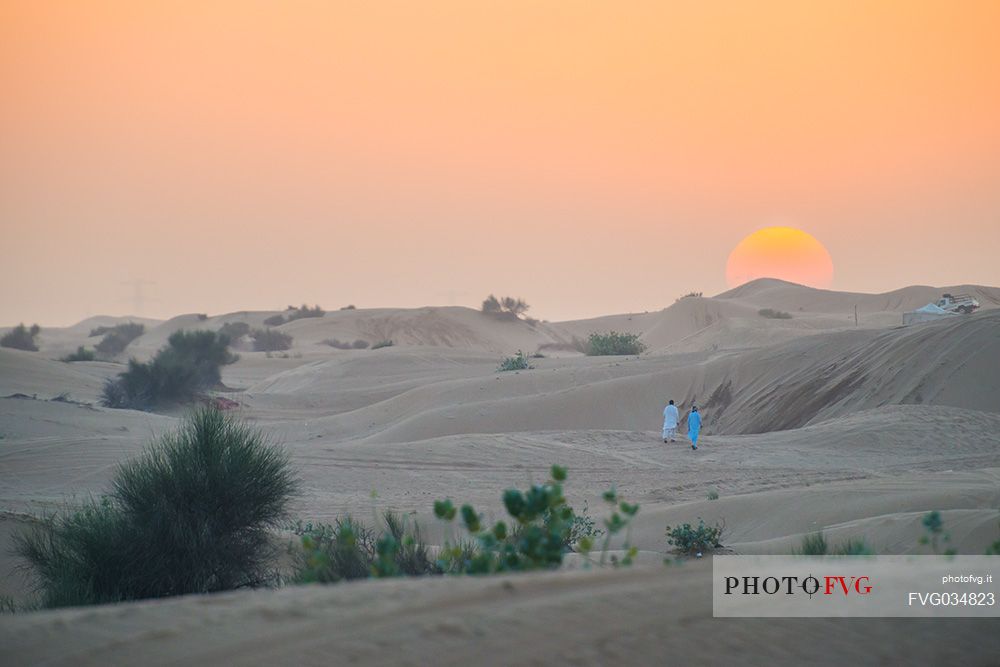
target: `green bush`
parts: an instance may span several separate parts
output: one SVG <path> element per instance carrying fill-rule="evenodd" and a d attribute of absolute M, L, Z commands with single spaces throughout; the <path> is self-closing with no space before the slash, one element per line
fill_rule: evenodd
<path fill-rule="evenodd" d="M 718 500 L 719 496 L 718 492 L 713 489 L 708 492 L 707 498 L 711 501 Z"/>
<path fill-rule="evenodd" d="M 130 343 L 145 332 L 145 326 L 141 323 L 127 323 L 119 324 L 109 328 L 105 327 L 104 337 L 95 347 L 97 353 L 107 358 L 116 356 L 125 350 Z"/>
<path fill-rule="evenodd" d="M 279 326 L 286 323 L 284 316 L 279 314 L 266 318 L 263 322 L 264 325 L 273 327 L 275 326 Z"/>
<path fill-rule="evenodd" d="M 34 324 L 28 329 L 22 322 L 0 338 L 0 346 L 28 351 L 38 351 L 36 340 L 41 330 L 40 325 Z"/>
<path fill-rule="evenodd" d="M 15 535 L 15 549 L 34 573 L 45 607 L 93 604 L 261 586 L 275 581 L 268 532 L 282 520 L 297 484 L 285 453 L 269 444 L 262 433 L 213 408 L 202 408 L 187 418 L 178 432 L 163 437 L 138 458 L 120 465 L 114 474 L 109 495 L 69 514 L 52 516 L 39 527 Z"/>
<path fill-rule="evenodd" d="M 724 524 L 719 523 L 709 526 L 699 517 L 698 526 L 692 526 L 689 522 L 675 527 L 666 526 L 667 543 L 674 547 L 675 551 L 682 553 L 696 553 L 705 552 L 721 546 L 720 541 L 724 528 Z"/>
<path fill-rule="evenodd" d="M 371 577 L 416 576 L 443 573 L 429 554 L 429 549 L 422 539 L 417 525 L 410 527 L 405 519 L 392 512 L 385 512 L 382 517 L 383 524 L 379 532 L 373 531 L 349 516 L 338 519 L 331 525 L 298 524 L 294 532 L 302 537 L 302 550 L 299 556 L 300 562 L 294 578 L 295 583 L 333 583 L 338 581 Z"/>
<path fill-rule="evenodd" d="M 585 533 L 574 546 L 579 553 L 589 555 L 594 545 L 593 525 L 576 520 L 576 514 L 563 495 L 562 484 L 567 476 L 565 468 L 552 466 L 550 480 L 544 484 L 533 486 L 525 492 L 509 488 L 503 495 L 503 501 L 511 522 L 499 521 L 491 527 L 482 525 L 482 517 L 468 503 L 457 509 L 450 499 L 436 501 L 434 505 L 435 517 L 450 522 L 459 517 L 465 529 L 477 545 L 471 550 L 467 542 L 445 543 L 439 564 L 443 570 L 468 574 L 483 574 L 556 568 L 561 564 L 576 531 Z M 622 501 L 613 489 L 603 494 L 611 513 L 603 523 L 607 531 L 601 558 L 602 565 L 610 547 L 612 536 L 625 530 L 624 557 L 619 560 L 616 555 L 611 558 L 613 565 L 631 565 L 637 553 L 637 548 L 631 546 L 629 534 L 632 520 L 640 506 Z"/>
<path fill-rule="evenodd" d="M 876 551 L 862 538 L 850 538 L 845 542 L 838 546 L 834 553 L 837 555 L 873 555 Z"/>
<path fill-rule="evenodd" d="M 259 351 L 270 352 L 290 349 L 293 341 L 292 336 L 274 329 L 266 328 L 264 329 L 255 329 L 251 332 L 250 336 L 253 342 L 253 347 L 254 351 Z"/>
<path fill-rule="evenodd" d="M 611 332 L 605 334 L 591 333 L 586 344 L 585 353 L 589 356 L 624 355 L 637 355 L 642 353 L 646 348 L 645 344 L 640 341 L 638 334 Z"/>
<path fill-rule="evenodd" d="M 797 555 L 810 555 L 814 556 L 821 555 L 826 555 L 828 552 L 828 544 L 822 532 L 816 532 L 816 533 L 804 536 L 802 541 L 801 552 Z"/>
<path fill-rule="evenodd" d="M 95 360 L 96 356 L 93 350 L 90 350 L 81 345 L 77 349 L 75 352 L 61 358 L 61 361 L 66 362 L 91 361 Z"/>
<path fill-rule="evenodd" d="M 232 344 L 250 333 L 251 329 L 249 325 L 246 322 L 238 321 L 236 322 L 227 322 L 222 325 L 219 330 L 219 333 L 227 336 Z"/>
<path fill-rule="evenodd" d="M 168 345 L 161 349 L 151 361 L 143 363 L 133 359 L 129 361 L 127 370 L 116 378 L 106 381 L 101 402 L 108 407 L 119 408 L 147 409 L 163 404 L 189 401 L 202 391 L 219 384 L 221 377 L 220 366 L 236 361 L 236 357 L 228 351 L 229 337 L 210 331 L 180 331 L 173 333 L 168 340 Z"/>
<path fill-rule="evenodd" d="M 769 308 L 759 309 L 758 314 L 762 317 L 772 319 L 791 319 L 792 315 L 787 312 L 771 309 Z"/>
<path fill-rule="evenodd" d="M 394 346 L 394 342 L 391 340 L 382 340 L 373 344 L 370 349 L 374 350 Z"/>
<path fill-rule="evenodd" d="M 515 356 L 511 357 L 507 357 L 502 360 L 497 368 L 497 372 L 515 371 L 532 369 L 533 367 L 529 362 L 528 357 L 521 351 L 519 349 Z"/>

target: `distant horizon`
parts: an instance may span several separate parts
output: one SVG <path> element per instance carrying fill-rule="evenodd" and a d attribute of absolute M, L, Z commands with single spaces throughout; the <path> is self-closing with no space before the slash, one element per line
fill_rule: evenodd
<path fill-rule="evenodd" d="M 44 328 L 68 328 L 79 324 L 87 320 L 104 317 L 118 319 L 140 319 L 164 321 L 188 315 L 205 314 L 209 317 L 216 317 L 244 312 L 280 312 L 291 306 L 299 307 L 304 303 L 300 301 L 294 304 L 287 302 L 284 306 L 272 308 L 240 308 L 211 312 L 196 310 L 182 310 L 164 315 L 146 315 L 130 313 L 118 314 L 107 312 L 93 313 L 72 321 L 61 323 L 22 320 L 0 323 L 0 328 L 12 327 L 21 324 L 29 325 L 35 323 Z M 945 289 L 970 287 L 992 289 L 1000 289 L 1000 285 L 990 285 L 978 283 L 953 283 L 944 285 L 910 284 L 883 291 L 871 292 L 812 287 L 777 278 L 761 277 L 733 288 L 728 288 L 713 294 L 703 294 L 703 298 L 714 298 L 756 282 L 775 281 L 816 291 L 877 296 L 912 288 Z M 413 306 L 344 304 L 343 306 L 328 306 L 321 302 L 310 301 L 305 304 L 310 306 L 319 305 L 328 313 L 347 310 L 344 306 L 353 305 L 355 310 L 415 310 L 425 308 L 447 308 L 451 307 L 464 308 L 480 311 L 480 304 L 439 304 L 427 303 Z M 656 312 L 669 307 L 688 294 L 684 293 L 676 296 L 674 300 L 661 306 L 634 310 L 624 310 L 584 315 L 580 317 L 556 318 L 537 316 L 532 307 L 527 316 L 538 320 L 556 323 L 592 319 L 609 316 Z M 531 301 L 523 295 L 509 295 L 523 297 L 531 306 Z"/>

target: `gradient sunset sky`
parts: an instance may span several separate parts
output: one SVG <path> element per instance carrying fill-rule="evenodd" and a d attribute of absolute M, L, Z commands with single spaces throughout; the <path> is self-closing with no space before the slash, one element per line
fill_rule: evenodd
<path fill-rule="evenodd" d="M 726 289 L 726 258 L 743 237 L 761 227 L 784 224 L 810 232 L 830 251 L 834 290 L 884 291 L 910 284 L 1000 283 L 1000 1 L 579 2 L 310 2 L 195 2 L 0 0 L 0 231 L 4 269 L 0 287 L 0 323 L 68 324 L 90 315 L 134 313 L 130 280 L 150 280 L 141 316 L 275 308 L 305 301 L 333 309 L 352 302 L 359 307 L 477 304 L 490 292 L 524 297 L 535 317 L 554 320 L 662 308 L 690 290 L 713 294 Z"/>

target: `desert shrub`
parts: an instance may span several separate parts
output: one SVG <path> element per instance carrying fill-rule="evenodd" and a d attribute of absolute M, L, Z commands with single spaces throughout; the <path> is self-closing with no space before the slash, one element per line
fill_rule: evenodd
<path fill-rule="evenodd" d="M 803 537 L 800 551 L 796 555 L 810 555 L 814 556 L 821 555 L 826 555 L 828 552 L 828 544 L 822 532 L 817 532 Z"/>
<path fill-rule="evenodd" d="M 922 518 L 922 523 L 925 533 L 919 539 L 920 544 L 929 545 L 935 554 L 939 553 L 939 547 L 941 542 L 950 542 L 950 535 L 944 532 L 943 525 L 943 521 L 940 512 L 935 510 L 928 513 Z M 945 549 L 944 555 L 952 555 L 957 552 L 953 549 Z"/>
<path fill-rule="evenodd" d="M 498 366 L 497 371 L 498 372 L 525 370 L 532 369 L 533 367 L 529 362 L 528 357 L 521 351 L 519 349 L 515 356 L 504 358 Z"/>
<path fill-rule="evenodd" d="M 873 548 L 862 538 L 851 538 L 839 545 L 835 551 L 835 555 L 872 555 L 875 553 Z"/>
<path fill-rule="evenodd" d="M 350 304 L 339 308 L 343 311 L 348 310 L 355 310 L 356 306 L 352 304 Z"/>
<path fill-rule="evenodd" d="M 503 502 L 511 522 L 499 521 L 491 527 L 483 526 L 481 516 L 468 503 L 457 508 L 450 499 L 435 501 L 433 510 L 438 518 L 450 522 L 460 517 L 463 526 L 476 543 L 476 549 L 470 549 L 467 542 L 445 543 L 439 565 L 442 569 L 470 574 L 483 574 L 556 568 L 560 565 L 572 539 L 574 530 L 586 532 L 592 529 L 592 525 L 575 521 L 576 514 L 563 495 L 562 484 L 568 476 L 564 467 L 552 466 L 549 479 L 546 483 L 533 486 L 525 492 L 509 488 L 503 495 Z M 613 535 L 626 531 L 624 547 L 626 554 L 622 559 L 612 556 L 612 564 L 631 565 L 637 553 L 637 548 L 630 545 L 629 533 L 632 520 L 640 506 L 624 502 L 612 488 L 603 495 L 610 508 L 610 516 L 603 522 L 607 531 L 601 558 L 602 564 L 609 550 Z M 583 535 L 575 545 L 577 552 L 587 555 L 593 550 L 595 535 Z"/>
<path fill-rule="evenodd" d="M 144 409 L 162 404 L 189 401 L 202 391 L 218 384 L 221 379 L 220 367 L 237 359 L 227 349 L 229 338 L 211 331 L 181 331 L 176 332 L 169 337 L 167 346 L 158 351 L 153 359 L 144 363 L 133 359 L 129 361 L 127 370 L 116 378 L 106 381 L 101 401 L 106 407 Z"/>
<path fill-rule="evenodd" d="M 107 357 L 113 357 L 123 352 L 130 343 L 145 332 L 145 325 L 138 323 L 133 323 L 129 322 L 116 325 L 105 329 L 104 337 L 95 347 L 96 352 L 102 356 Z"/>
<path fill-rule="evenodd" d="M 263 322 L 263 324 L 270 327 L 279 326 L 285 323 L 286 321 L 283 315 L 277 314 L 266 318 Z"/>
<path fill-rule="evenodd" d="M 697 292 L 693 291 L 680 296 L 675 301 L 679 301 L 683 299 L 690 298 L 699 298 L 703 296 L 703 292 Z"/>
<path fill-rule="evenodd" d="M 325 311 L 318 305 L 312 308 L 304 304 L 297 308 L 290 306 L 286 309 L 285 321 L 290 322 L 298 319 L 307 318 L 322 317 L 325 315 Z"/>
<path fill-rule="evenodd" d="M 713 489 L 708 492 L 707 498 L 711 501 L 718 500 L 719 496 L 718 492 Z"/>
<path fill-rule="evenodd" d="M 675 527 L 667 526 L 666 531 L 667 541 L 678 553 L 699 553 L 708 551 L 721 546 L 720 541 L 724 528 L 724 524 L 707 525 L 700 517 L 697 526 L 692 526 L 689 522 Z"/>
<path fill-rule="evenodd" d="M 481 312 L 497 317 L 508 319 L 518 319 L 531 307 L 521 298 L 506 297 L 498 298 L 491 293 L 482 303 Z"/>
<path fill-rule="evenodd" d="M 195 315 L 197 316 L 198 321 L 205 321 L 208 319 L 208 315 L 204 313 L 199 313 Z"/>
<path fill-rule="evenodd" d="M 66 362 L 91 361 L 95 360 L 96 356 L 93 350 L 90 350 L 81 345 L 77 349 L 76 351 L 61 358 L 61 361 Z"/>
<path fill-rule="evenodd" d="M 586 355 L 591 356 L 620 355 L 638 355 L 646 349 L 645 344 L 640 341 L 638 334 L 611 332 L 605 334 L 593 333 L 589 336 L 586 346 Z"/>
<path fill-rule="evenodd" d="M 228 337 L 231 343 L 237 341 L 250 333 L 251 328 L 246 322 L 238 321 L 236 322 L 227 322 L 222 325 L 219 330 L 219 333 Z"/>
<path fill-rule="evenodd" d="M 5 347 L 28 351 L 38 351 L 36 339 L 41 330 L 40 325 L 34 324 L 28 329 L 22 322 L 0 338 L 0 346 Z"/>
<path fill-rule="evenodd" d="M 322 341 L 323 344 L 327 345 L 336 349 L 346 350 L 352 348 L 351 343 L 334 338 L 330 338 Z"/>
<path fill-rule="evenodd" d="M 254 351 L 263 351 L 268 352 L 286 350 L 290 349 L 293 340 L 292 336 L 270 328 L 263 329 L 254 329 L 250 334 L 253 344 Z"/>
<path fill-rule="evenodd" d="M 354 349 L 366 349 L 369 347 L 369 343 L 362 339 L 356 339 L 351 346 Z"/>
<path fill-rule="evenodd" d="M 765 318 L 774 319 L 791 319 L 792 317 L 791 313 L 768 308 L 763 308 L 758 311 L 758 315 Z"/>
<path fill-rule="evenodd" d="M 388 340 L 382 340 L 375 343 L 371 347 L 372 350 L 380 349 L 382 348 L 394 346 L 394 341 L 386 339 Z"/>
<path fill-rule="evenodd" d="M 112 326 L 102 326 L 104 325 L 93 328 L 87 336 L 90 337 L 102 336 L 113 328 Z"/>
<path fill-rule="evenodd" d="M 404 576 L 416 576 L 442 573 L 430 557 L 428 547 L 423 541 L 417 526 L 410 527 L 402 516 L 386 511 L 382 516 L 383 524 L 380 531 L 373 531 L 349 516 L 338 519 L 332 524 L 298 524 L 294 533 L 301 536 L 302 542 L 299 566 L 293 580 L 297 583 L 333 583 L 338 581 L 371 577 Z"/>
<path fill-rule="evenodd" d="M 15 549 L 34 573 L 45 607 L 102 603 L 194 593 L 203 593 L 264 585 L 274 580 L 268 531 L 282 520 L 297 483 L 285 454 L 269 443 L 263 433 L 211 408 L 203 408 L 190 415 L 179 430 L 160 439 L 136 459 L 120 465 L 113 476 L 110 493 L 100 501 L 91 501 L 75 512 L 51 517 L 40 526 L 15 536 Z"/>

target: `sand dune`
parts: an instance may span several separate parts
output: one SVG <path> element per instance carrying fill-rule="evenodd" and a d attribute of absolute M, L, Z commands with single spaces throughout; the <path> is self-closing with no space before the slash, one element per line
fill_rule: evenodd
<path fill-rule="evenodd" d="M 882 295 L 839 294 L 760 280 L 714 298 L 685 298 L 661 311 L 549 324 L 504 321 L 464 308 L 342 310 L 281 325 L 296 341 L 286 355 L 241 351 L 241 361 L 223 369 L 223 381 L 241 413 L 286 446 L 304 483 L 294 516 L 327 521 L 348 512 L 363 518 L 389 508 L 412 515 L 435 545 L 452 530 L 431 517 L 433 500 L 445 497 L 472 503 L 490 519 L 501 516 L 500 491 L 544 478 L 552 462 L 569 467 L 568 499 L 599 519 L 605 511 L 599 494 L 611 485 L 642 507 L 631 534 L 647 565 L 623 572 L 565 572 L 519 578 L 380 582 L 215 596 L 23 615 L 0 622 L 4 656 L 20 664 L 172 663 L 311 664 L 338 659 L 389 664 L 527 664 L 548 659 L 538 646 L 579 664 L 646 663 L 693 651 L 725 665 L 794 658 L 807 663 L 878 662 L 990 664 L 1000 647 L 989 622 L 933 623 L 936 633 L 947 627 L 951 641 L 929 643 L 896 621 L 733 622 L 711 618 L 707 563 L 663 569 L 664 526 L 698 518 L 726 523 L 725 545 L 739 553 L 789 553 L 806 535 L 821 529 L 832 544 L 861 536 L 883 553 L 921 553 L 922 516 L 940 510 L 954 549 L 980 554 L 1000 533 L 1000 289 L 966 287 L 984 303 L 984 313 L 923 325 L 899 327 L 899 313 L 933 298 L 942 289 L 914 287 Z M 121 371 L 124 358 L 150 356 L 178 329 L 212 328 L 237 320 L 258 326 L 274 312 L 241 312 L 203 318 L 188 314 L 148 326 L 117 362 L 60 363 L 51 357 L 85 342 L 95 320 L 45 334 L 40 352 L 0 351 L 0 549 L 27 514 L 51 511 L 104 489 L 116 465 L 177 424 L 182 409 L 156 414 L 95 406 L 103 380 Z M 497 374 L 497 360 L 515 350 L 570 345 L 595 330 L 639 333 L 651 349 L 640 357 L 588 357 L 567 353 L 532 360 L 535 369 Z M 684 438 L 664 445 L 659 436 L 660 414 L 666 398 L 703 405 L 706 427 L 702 448 L 693 453 Z M 337 350 L 321 343 L 326 339 L 393 339 L 395 346 L 378 350 Z M 27 596 L 23 579 L 0 577 L 0 595 Z M 773 321 L 757 314 L 764 307 L 787 310 L 793 318 Z M 853 325 L 857 302 L 862 326 Z"/>

